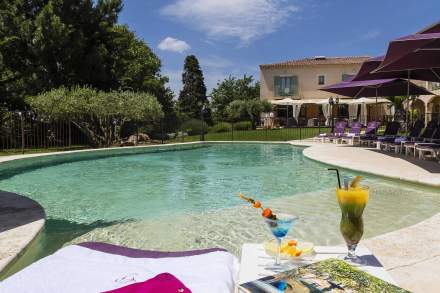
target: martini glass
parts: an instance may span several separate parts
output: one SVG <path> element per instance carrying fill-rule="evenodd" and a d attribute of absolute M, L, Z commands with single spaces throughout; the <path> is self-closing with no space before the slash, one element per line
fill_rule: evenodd
<path fill-rule="evenodd" d="M 275 221 L 274 219 L 264 218 L 265 221 L 273 235 L 276 239 L 277 243 L 277 254 L 275 260 L 275 266 L 277 267 L 281 266 L 280 258 L 281 250 L 281 244 L 282 240 L 288 233 L 298 218 L 297 216 L 286 214 L 277 214 Z"/>

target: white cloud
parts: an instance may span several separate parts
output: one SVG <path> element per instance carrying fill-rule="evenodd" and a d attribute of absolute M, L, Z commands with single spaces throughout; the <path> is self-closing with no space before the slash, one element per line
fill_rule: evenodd
<path fill-rule="evenodd" d="M 170 17 L 181 23 L 186 24 L 197 30 L 204 32 L 211 38 L 216 38 L 231 37 L 238 38 L 242 44 L 246 44 L 265 35 L 275 31 L 295 12 L 299 10 L 298 6 L 293 5 L 287 0 L 175 0 L 175 2 L 164 7 L 161 11 L 163 15 Z"/>
<path fill-rule="evenodd" d="M 164 39 L 159 43 L 158 48 L 161 50 L 176 52 L 182 53 L 186 51 L 191 49 L 190 45 L 184 41 L 183 40 L 179 40 L 171 37 L 168 37 Z"/>

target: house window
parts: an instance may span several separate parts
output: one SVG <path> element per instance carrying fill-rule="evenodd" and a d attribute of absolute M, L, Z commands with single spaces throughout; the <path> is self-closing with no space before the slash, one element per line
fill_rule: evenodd
<path fill-rule="evenodd" d="M 324 85 L 325 83 L 325 75 L 318 75 L 318 85 Z"/>
<path fill-rule="evenodd" d="M 298 77 L 296 76 L 277 76 L 274 78 L 274 82 L 275 96 L 293 96 L 298 94 Z"/>
<path fill-rule="evenodd" d="M 349 81 L 353 76 L 354 75 L 346 74 L 342 74 L 342 81 Z"/>

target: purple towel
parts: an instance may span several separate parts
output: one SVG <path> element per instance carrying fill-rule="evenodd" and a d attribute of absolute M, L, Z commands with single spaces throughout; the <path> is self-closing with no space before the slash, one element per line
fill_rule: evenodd
<path fill-rule="evenodd" d="M 187 288 L 184 284 L 171 274 L 167 273 L 162 273 L 146 281 L 132 284 L 113 290 L 107 291 L 102 293 L 155 293 L 159 292 L 164 293 L 191 293 L 190 289 Z"/>

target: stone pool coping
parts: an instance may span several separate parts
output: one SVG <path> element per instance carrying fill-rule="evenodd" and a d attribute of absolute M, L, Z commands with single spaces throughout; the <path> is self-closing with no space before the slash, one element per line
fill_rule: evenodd
<path fill-rule="evenodd" d="M 398 162 L 399 159 L 366 149 L 353 147 L 342 147 L 337 145 L 317 143 L 306 141 L 274 142 L 258 141 L 247 141 L 243 142 L 231 141 L 218 141 L 214 142 L 196 142 L 178 143 L 163 145 L 150 145 L 119 148 L 93 149 L 45 153 L 18 155 L 0 157 L 0 166 L 6 162 L 38 157 L 46 157 L 78 153 L 101 152 L 116 150 L 122 153 L 131 149 L 136 149 L 192 145 L 220 143 L 264 143 L 289 144 L 306 148 L 302 151 L 306 157 L 326 164 L 389 178 L 397 179 L 430 186 L 440 187 L 440 173 L 432 174 L 406 161 Z M 440 213 L 431 218 L 423 221 L 415 225 L 369 239 L 364 243 L 376 254 L 398 283 L 417 292 L 424 292 L 418 283 L 423 283 L 423 278 L 432 275 L 432 268 L 440 268 L 440 254 L 438 250 L 440 242 L 440 233 L 436 229 L 440 223 Z M 28 246 L 43 228 L 45 222 L 44 218 L 9 230 L 0 232 L 0 272 L 24 252 Z M 413 236 L 422 241 L 420 250 L 426 257 L 422 260 L 413 257 L 403 258 L 396 265 L 400 253 L 404 254 L 410 247 L 414 247 Z M 436 279 L 430 283 L 430 288 L 440 287 L 440 280 Z M 20 244 L 7 251 L 14 239 L 20 239 Z M 397 164 L 398 167 L 390 167 L 390 163 Z M 433 180 L 428 177 L 434 175 Z M 416 269 L 418 274 L 413 274 Z M 413 278 L 407 278 L 412 274 Z"/>
<path fill-rule="evenodd" d="M 29 198 L 13 193 L 0 191 L 0 272 L 8 268 L 9 264 L 12 264 L 26 249 L 39 233 L 44 226 L 45 222 L 45 213 L 43 208 L 35 201 Z"/>
<path fill-rule="evenodd" d="M 291 141 L 290 144 L 297 146 L 306 147 L 303 152 L 304 156 L 315 161 L 342 168 L 380 176 L 433 187 L 440 187 L 440 164 L 433 162 L 424 161 L 417 159 L 406 160 L 404 157 L 396 156 L 381 152 L 373 148 L 354 147 L 346 145 L 340 145 L 329 143 L 317 143 L 306 141 Z M 437 173 L 431 172 L 427 169 L 434 167 L 438 169 Z M 414 164 L 416 161 L 419 165 Z"/>
<path fill-rule="evenodd" d="M 400 286 L 413 292 L 432 292 L 440 287 L 440 229 L 440 213 L 437 214 L 414 225 L 397 230 L 368 239 L 361 242 L 371 250 L 394 279 Z M 303 154 L 308 158 L 315 161 L 342 168 L 356 171 L 433 187 L 440 188 L 440 164 L 435 165 L 435 173 L 429 172 L 427 167 L 437 163 L 412 160 L 406 160 L 401 157 L 379 152 L 375 149 L 371 149 L 344 145 L 336 145 L 329 143 L 319 143 L 306 141 L 290 141 L 292 145 L 304 147 Z M 421 165 L 416 165 L 410 162 L 412 161 Z"/>

